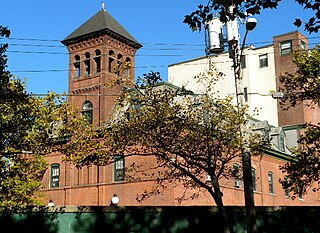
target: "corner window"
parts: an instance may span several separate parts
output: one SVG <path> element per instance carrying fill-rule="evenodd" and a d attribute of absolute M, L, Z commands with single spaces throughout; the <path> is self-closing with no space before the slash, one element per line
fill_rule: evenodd
<path fill-rule="evenodd" d="M 127 78 L 130 74 L 131 60 L 131 59 L 127 57 L 125 61 L 126 62 L 125 67 L 125 75 Z"/>
<path fill-rule="evenodd" d="M 233 164 L 233 173 L 234 183 L 234 187 L 239 188 L 241 185 L 240 174 L 239 169 L 239 165 L 237 164 Z"/>
<path fill-rule="evenodd" d="M 83 117 L 84 117 L 88 120 L 91 125 L 93 121 L 93 106 L 91 102 L 90 101 L 86 101 L 82 106 L 82 112 L 81 112 Z"/>
<path fill-rule="evenodd" d="M 301 50 L 305 51 L 306 49 L 306 43 L 305 42 L 301 40 L 300 42 L 300 46 Z"/>
<path fill-rule="evenodd" d="M 124 179 L 124 156 L 115 156 L 114 159 L 114 181 L 123 181 Z"/>
<path fill-rule="evenodd" d="M 60 165 L 58 164 L 53 164 L 51 165 L 50 174 L 50 186 L 51 188 L 55 188 L 59 187 L 60 173 Z"/>
<path fill-rule="evenodd" d="M 268 172 L 268 180 L 269 192 L 270 194 L 274 194 L 274 188 L 273 177 L 273 173 L 272 172 Z"/>
<path fill-rule="evenodd" d="M 289 41 L 281 42 L 280 45 L 280 53 L 281 57 L 283 55 L 290 54 L 292 51 L 292 42 L 291 40 Z"/>
<path fill-rule="evenodd" d="M 268 58 L 267 54 L 262 54 L 264 55 L 259 55 L 259 67 L 261 68 L 268 67 Z"/>

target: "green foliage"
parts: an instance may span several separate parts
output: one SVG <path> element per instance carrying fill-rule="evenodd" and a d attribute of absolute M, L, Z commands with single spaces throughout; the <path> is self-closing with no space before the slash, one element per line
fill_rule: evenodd
<path fill-rule="evenodd" d="M 72 129 L 68 126 L 73 122 L 69 108 L 64 98 L 53 93 L 49 93 L 43 98 L 32 96 L 26 93 L 25 85 L 21 80 L 13 76 L 6 70 L 6 66 L 7 59 L 5 53 L 8 45 L 1 45 L 0 50 L 0 207 L 22 207 L 38 205 L 42 203 L 39 191 L 41 188 L 41 181 L 44 173 L 47 168 L 47 164 L 44 159 L 44 155 L 50 153 L 59 149 L 59 143 L 62 139 L 71 135 Z M 9 36 L 8 28 L 0 27 L 0 36 Z"/>
<path fill-rule="evenodd" d="M 319 166 L 320 162 L 320 124 L 317 125 L 307 124 L 307 128 L 303 135 L 299 139 L 299 147 L 293 152 L 295 159 L 291 162 L 282 167 L 282 171 L 287 175 L 289 181 L 281 181 L 284 187 L 293 192 L 294 196 L 293 197 L 307 193 L 311 189 L 315 192 L 319 190 L 320 178 L 320 170 Z"/>
<path fill-rule="evenodd" d="M 245 18 L 249 14 L 251 15 L 260 14 L 262 9 L 276 9 L 281 0 L 236 0 L 231 1 L 223 0 L 209 0 L 206 6 L 198 5 L 198 9 L 194 11 L 190 14 L 185 16 L 184 23 L 188 24 L 192 31 L 201 30 L 202 27 L 208 20 L 212 19 L 213 14 L 217 14 L 222 22 L 226 22 L 229 18 L 233 20 L 235 16 L 239 16 L 241 18 Z M 314 12 L 314 16 L 304 23 L 305 30 L 310 33 L 314 32 L 318 32 L 320 25 L 320 3 L 317 1 L 295 0 L 295 2 L 305 9 L 309 9 Z M 296 19 L 293 23 L 299 28 L 302 24 L 301 19 Z M 229 10 L 231 6 L 234 6 L 233 10 Z"/>
<path fill-rule="evenodd" d="M 208 87 L 203 94 L 196 95 L 189 91 L 162 82 L 159 73 L 152 72 L 143 76 L 134 87 L 122 93 L 116 110 L 105 128 L 101 128 L 96 138 L 74 137 L 69 141 L 66 149 L 69 160 L 77 166 L 82 166 L 92 164 L 112 164 L 115 155 L 121 155 L 126 157 L 139 156 L 155 158 L 155 163 L 149 164 L 134 162 L 128 165 L 126 172 L 127 181 L 135 180 L 152 179 L 156 181 L 155 185 L 140 196 L 140 200 L 159 193 L 167 187 L 167 183 L 182 184 L 185 190 L 179 200 L 198 198 L 201 192 L 208 192 L 219 208 L 222 219 L 227 218 L 223 207 L 222 194 L 219 183 L 221 179 L 234 177 L 232 163 L 241 161 L 243 141 L 241 137 L 240 128 L 247 124 L 246 108 L 238 108 L 232 104 L 232 98 L 212 98 L 211 93 L 212 88 Z M 248 134 L 245 142 L 254 155 L 260 144 L 259 136 Z M 214 76 L 212 69 L 204 79 Z M 81 151 L 79 145 L 87 150 Z M 211 181 L 206 180 L 208 175 Z M 220 76 L 219 72 L 214 74 Z"/>
<path fill-rule="evenodd" d="M 294 73 L 286 73 L 279 78 L 283 85 L 282 91 L 286 94 L 282 101 L 283 108 L 295 107 L 298 104 L 303 104 L 316 109 L 320 98 L 320 54 L 317 46 L 315 48 L 310 51 L 298 51 L 293 54 L 293 60 L 297 67 L 297 71 Z M 296 195 L 300 195 L 307 192 L 310 188 L 314 187 L 314 183 L 318 187 L 320 176 L 319 164 L 320 160 L 320 124 L 307 124 L 305 131 L 298 141 L 299 143 L 299 148 L 296 148 L 293 153 L 296 159 L 282 167 L 283 172 L 288 176 L 288 182 L 282 181 L 282 184 Z M 317 191 L 319 188 L 313 188 L 313 191 Z"/>
<path fill-rule="evenodd" d="M 309 51 L 300 51 L 294 52 L 293 57 L 293 61 L 297 66 L 297 71 L 294 73 L 287 73 L 283 74 L 280 78 L 280 82 L 284 85 L 283 92 L 285 92 L 285 96 L 282 102 L 283 106 L 291 107 L 296 105 L 304 101 L 310 101 L 317 105 L 320 98 L 320 78 L 320 56 L 319 49 L 320 48 L 316 47 Z"/>

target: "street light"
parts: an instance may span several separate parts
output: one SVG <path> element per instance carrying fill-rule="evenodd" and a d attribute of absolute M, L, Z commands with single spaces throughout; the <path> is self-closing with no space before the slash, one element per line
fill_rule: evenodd
<path fill-rule="evenodd" d="M 111 199 L 111 206 L 117 206 L 119 202 L 119 196 L 118 198 L 117 194 L 114 194 L 112 198 Z"/>
<path fill-rule="evenodd" d="M 50 199 L 47 205 L 49 207 L 54 207 L 55 205 L 52 199 Z"/>

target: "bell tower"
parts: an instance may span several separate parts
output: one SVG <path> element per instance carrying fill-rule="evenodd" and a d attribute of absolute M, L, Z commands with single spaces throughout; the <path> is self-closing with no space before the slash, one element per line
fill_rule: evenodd
<path fill-rule="evenodd" d="M 94 15 L 63 40 L 60 42 L 67 47 L 69 54 L 69 69 L 68 86 L 69 102 L 82 112 L 94 126 L 98 127 L 106 121 L 114 106 L 117 96 L 123 88 L 120 85 L 112 88 L 106 86 L 111 80 L 122 76 L 126 76 L 133 81 L 134 79 L 134 60 L 136 51 L 142 47 L 104 8 L 104 4 L 102 4 L 102 8 Z M 121 71 L 117 68 L 124 62 L 128 63 L 132 66 L 126 70 Z"/>

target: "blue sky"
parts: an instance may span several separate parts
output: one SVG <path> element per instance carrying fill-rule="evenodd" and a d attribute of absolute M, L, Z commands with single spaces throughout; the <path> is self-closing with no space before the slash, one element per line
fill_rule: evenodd
<path fill-rule="evenodd" d="M 67 91 L 68 67 L 68 56 L 66 48 L 59 42 L 88 19 L 101 9 L 101 0 L 30 0 L 26 1 L 16 0 L 1 0 L 0 25 L 8 26 L 11 31 L 11 40 L 1 39 L 0 43 L 9 42 L 8 57 L 8 68 L 12 73 L 20 78 L 26 78 L 27 89 L 29 92 L 41 94 L 50 90 L 60 93 Z M 196 0 L 163 0 L 159 1 L 143 0 L 113 0 L 105 1 L 105 9 L 137 40 L 142 44 L 143 48 L 137 52 L 135 68 L 135 76 L 139 76 L 152 70 L 160 72 L 165 81 L 167 77 L 167 65 L 204 55 L 204 32 L 192 32 L 183 22 L 184 16 L 196 9 L 198 4 L 204 4 L 208 1 Z M 258 47 L 271 44 L 273 36 L 297 30 L 293 23 L 295 19 L 299 17 L 306 20 L 311 12 L 305 11 L 292 0 L 284 0 L 277 10 L 264 10 L 257 18 L 258 24 L 255 30 L 248 35 L 247 42 Z M 298 29 L 308 37 L 311 44 L 319 43 L 319 34 L 308 34 Z M 240 25 L 240 29 L 245 27 Z"/>

